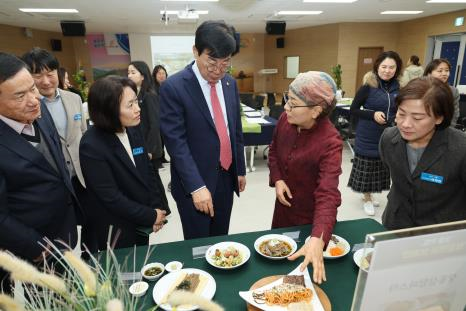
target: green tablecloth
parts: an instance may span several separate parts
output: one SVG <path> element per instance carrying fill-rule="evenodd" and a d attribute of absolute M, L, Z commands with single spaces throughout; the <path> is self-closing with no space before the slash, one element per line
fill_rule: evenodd
<path fill-rule="evenodd" d="M 256 253 L 254 249 L 254 241 L 262 235 L 270 233 L 280 233 L 300 230 L 300 241 L 298 247 L 302 246 L 305 239 L 310 233 L 310 225 L 301 226 L 263 231 L 253 232 L 168 243 L 157 245 L 148 262 L 159 262 L 166 263 L 173 260 L 184 262 L 184 268 L 196 268 L 204 270 L 211 274 L 216 280 L 217 288 L 214 300 L 224 306 L 226 310 L 246 310 L 246 302 L 238 295 L 239 291 L 248 290 L 251 285 L 259 279 L 271 275 L 286 274 L 293 270 L 303 259 L 293 262 L 286 260 L 280 260 L 276 261 L 267 259 Z M 345 311 L 350 310 L 358 272 L 357 266 L 353 263 L 352 252 L 344 257 L 333 260 L 325 260 L 327 281 L 320 286 L 330 299 L 333 311 Z M 244 265 L 234 270 L 221 270 L 210 266 L 204 258 L 198 259 L 192 259 L 192 248 L 217 243 L 222 241 L 235 241 L 245 244 L 251 251 L 251 259 Z M 343 237 L 352 245 L 364 242 L 365 234 L 385 231 L 384 227 L 373 219 L 360 219 L 348 221 L 338 222 L 335 227 L 334 233 Z M 155 305 L 152 298 L 152 292 L 154 283 L 150 283 L 150 287 L 146 295 L 139 299 L 143 299 L 143 310 L 147 310 Z M 140 270 L 148 247 L 138 247 L 136 251 L 136 271 Z M 131 255 L 129 262 L 132 262 L 133 249 L 120 249 L 115 251 L 117 257 L 121 263 L 126 256 Z M 129 271 L 133 270 L 132 266 L 128 266 Z M 312 266 L 310 272 L 312 276 Z"/>
<path fill-rule="evenodd" d="M 242 125 L 242 129 L 243 133 L 261 133 L 261 125 L 259 124 L 251 123 L 247 122 L 246 118 L 244 117 L 241 118 Z"/>

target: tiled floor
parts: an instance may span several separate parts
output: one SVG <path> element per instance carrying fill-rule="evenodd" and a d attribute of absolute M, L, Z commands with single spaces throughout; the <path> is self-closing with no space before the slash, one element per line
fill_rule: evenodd
<path fill-rule="evenodd" d="M 255 172 L 247 172 L 247 181 L 246 190 L 242 193 L 240 198 L 235 197 L 229 232 L 234 233 L 264 230 L 269 229 L 271 224 L 275 198 L 274 188 L 268 187 L 268 178 L 269 172 L 266 161 L 262 157 L 262 151 L 263 147 L 259 147 L 255 157 Z M 351 161 L 352 155 L 346 144 L 343 153 L 343 161 L 342 166 L 343 172 L 340 178 L 340 183 L 339 188 L 342 195 L 342 204 L 338 209 L 338 221 L 345 220 L 363 218 L 367 217 L 362 208 L 362 195 L 354 192 L 346 186 L 348 180 L 352 165 Z M 172 214 L 169 218 L 169 223 L 160 231 L 156 234 L 152 234 L 150 244 L 175 241 L 183 239 L 180 218 L 173 199 L 170 192 L 166 192 L 172 212 Z M 387 200 L 386 198 L 387 192 L 374 195 L 375 199 L 380 202 L 380 207 L 376 207 L 376 214 L 374 218 L 379 221 Z M 170 175 L 169 164 L 164 166 L 166 167 L 159 172 L 165 186 L 169 183 Z"/>

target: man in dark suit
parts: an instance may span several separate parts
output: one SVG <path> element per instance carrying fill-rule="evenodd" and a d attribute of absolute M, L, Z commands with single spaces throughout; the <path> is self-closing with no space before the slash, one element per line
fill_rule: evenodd
<path fill-rule="evenodd" d="M 40 262 L 47 252 L 39 243 L 45 244 L 44 237 L 52 240 L 61 239 L 74 248 L 76 241 L 76 219 L 74 207 L 74 193 L 61 148 L 60 139 L 47 110 L 39 101 L 39 93 L 25 63 L 13 55 L 0 52 L 0 249 L 6 249 L 16 255 L 32 262 Z"/>
<path fill-rule="evenodd" d="M 238 50 L 239 43 L 235 39 L 235 29 L 221 21 L 207 21 L 200 25 L 196 31 L 194 50 L 195 61 L 178 73 L 168 78 L 162 85 L 160 91 L 161 105 L 161 128 L 166 146 L 171 158 L 171 190 L 180 214 L 185 239 L 227 234 L 233 201 L 233 192 L 239 193 L 244 190 L 246 184 L 243 140 L 240 115 L 238 90 L 235 80 L 225 73 L 231 62 L 231 58 Z"/>

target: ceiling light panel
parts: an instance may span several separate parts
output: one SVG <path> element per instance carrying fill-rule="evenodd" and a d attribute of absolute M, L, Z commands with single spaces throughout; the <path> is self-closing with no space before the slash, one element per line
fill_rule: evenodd
<path fill-rule="evenodd" d="M 275 13 L 276 16 L 281 15 L 318 15 L 322 13 L 324 11 L 279 11 Z"/>
<path fill-rule="evenodd" d="M 30 13 L 79 13 L 79 11 L 75 9 L 66 9 L 46 8 L 19 8 L 20 11 Z"/>
<path fill-rule="evenodd" d="M 384 11 L 379 14 L 386 15 L 413 15 L 423 13 L 423 11 Z"/>

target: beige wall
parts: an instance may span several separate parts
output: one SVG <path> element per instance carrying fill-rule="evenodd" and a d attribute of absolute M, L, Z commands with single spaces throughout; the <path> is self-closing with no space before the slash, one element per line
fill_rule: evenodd
<path fill-rule="evenodd" d="M 240 39 L 241 45 L 239 53 L 233 57 L 232 63 L 233 67 L 233 76 L 236 77 L 241 70 L 248 76 L 253 76 L 255 92 L 265 92 L 265 78 L 257 73 L 260 69 L 264 68 L 264 34 L 250 33 L 240 33 Z"/>
<path fill-rule="evenodd" d="M 76 60 L 76 46 L 72 37 L 64 37 L 61 33 L 37 30 L 35 29 L 31 29 L 32 33 L 32 38 L 26 37 L 24 28 L 4 25 L 0 25 L 0 51 L 14 54 L 20 56 L 34 47 L 40 47 L 51 51 L 51 46 L 50 39 L 58 39 L 62 41 L 62 51 L 53 52 L 59 61 L 61 66 L 66 68 L 73 73 L 75 72 L 77 63 Z M 84 52 L 80 49 L 77 49 L 81 55 Z M 84 53 L 88 55 L 90 53 L 86 52 Z"/>
<path fill-rule="evenodd" d="M 302 72 L 312 70 L 330 72 L 330 68 L 336 64 L 338 52 L 338 24 L 331 24 L 322 26 L 310 27 L 287 31 L 285 36 L 285 48 L 279 49 L 276 48 L 276 38 L 281 36 L 266 35 L 264 47 L 265 68 L 274 68 L 278 69 L 278 74 L 266 75 L 266 91 L 280 93 L 288 89 L 288 86 L 293 79 L 286 79 L 284 73 L 284 61 L 286 56 L 300 56 L 300 62 L 299 71 Z"/>
<path fill-rule="evenodd" d="M 382 47 L 386 50 L 396 50 L 398 38 L 398 23 L 339 23 L 338 48 L 338 52 L 337 63 L 341 64 L 342 68 L 342 89 L 346 92 L 345 96 L 350 97 L 354 96 L 356 84 L 358 53 L 360 47 Z"/>

